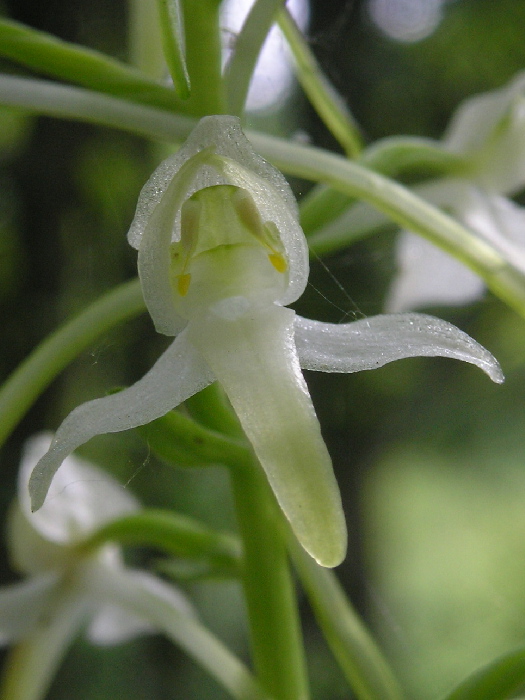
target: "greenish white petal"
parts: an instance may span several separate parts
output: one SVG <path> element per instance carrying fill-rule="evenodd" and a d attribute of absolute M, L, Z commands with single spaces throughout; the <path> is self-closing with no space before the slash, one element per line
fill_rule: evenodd
<path fill-rule="evenodd" d="M 284 176 L 256 153 L 242 131 L 239 118 L 221 115 L 203 118 L 178 152 L 160 164 L 141 191 L 135 216 L 128 234 L 128 242 L 139 250 L 138 266 L 145 300 L 158 332 L 174 336 L 184 325 L 173 304 L 170 274 L 170 243 L 179 241 L 181 236 L 181 211 L 183 203 L 198 191 L 218 185 L 233 185 L 249 192 L 263 222 L 271 224 L 277 230 L 288 264 L 288 284 L 280 300 L 281 304 L 289 304 L 303 293 L 308 277 L 308 252 L 306 242 L 298 221 L 298 211 L 294 196 Z"/>
<path fill-rule="evenodd" d="M 509 83 L 500 89 L 474 96 L 464 101 L 456 111 L 444 137 L 444 145 L 451 150 L 470 156 L 473 162 L 473 176 L 486 187 L 501 193 L 512 194 L 522 189 L 525 184 L 525 72 L 520 72 Z"/>
<path fill-rule="evenodd" d="M 89 640 L 98 645 L 111 645 L 123 643 L 145 634 L 154 634 L 158 632 L 158 627 L 150 620 L 128 606 L 122 606 L 116 597 L 108 596 L 108 600 L 97 608 L 95 614 L 89 624 L 86 633 Z M 186 615 L 194 615 L 194 610 L 186 597 L 178 590 L 161 579 L 145 571 L 127 568 L 119 573 L 130 586 L 149 591 L 152 595 L 165 601 L 166 605 Z M 97 575 L 96 569 L 94 574 L 95 580 Z M 105 580 L 104 573 L 100 579 Z"/>
<path fill-rule="evenodd" d="M 119 483 L 107 473 L 75 455 L 70 455 L 65 459 L 60 472 L 53 481 L 46 504 L 36 513 L 32 513 L 28 488 L 31 473 L 36 464 L 46 453 L 51 446 L 53 437 L 51 433 L 42 433 L 34 436 L 26 442 L 23 453 L 18 482 L 18 497 L 23 515 L 29 520 L 29 524 L 47 543 L 60 544 L 70 544 L 87 535 L 97 528 L 115 519 L 138 509 L 140 505 L 129 491 L 125 491 Z"/>
<path fill-rule="evenodd" d="M 331 462 L 299 364 L 294 341 L 294 311 L 273 304 L 267 309 L 242 311 L 236 318 L 229 310 L 224 314 L 222 308 L 211 311 L 205 318 L 192 320 L 188 327 L 189 337 L 206 360 L 223 387 L 262 466 L 279 503 L 303 547 L 323 566 L 335 566 L 341 562 L 346 552 L 346 527 L 340 497 Z"/>
<path fill-rule="evenodd" d="M 310 320 L 297 316 L 295 322 L 295 340 L 301 366 L 306 369 L 328 372 L 354 372 L 378 368 L 390 362 L 403 358 L 423 356 L 438 356 L 457 359 L 476 365 L 498 383 L 503 382 L 504 377 L 498 362 L 488 351 L 466 334 L 451 324 L 437 318 L 423 314 L 387 314 L 340 325 Z"/>
<path fill-rule="evenodd" d="M 0 589 L 0 645 L 6 645 L 20 640 L 32 632 L 45 617 L 54 597 L 59 576 L 54 572 L 49 572 Z"/>
<path fill-rule="evenodd" d="M 36 511 L 42 506 L 52 480 L 57 470 L 67 456 L 78 447 L 97 435 L 122 431 L 142 425 L 162 416 L 179 404 L 214 381 L 214 377 L 200 357 L 187 341 L 187 334 L 184 330 L 172 343 L 147 374 L 132 386 L 120 392 L 82 404 L 71 412 L 58 429 L 50 449 L 34 468 L 29 481 L 29 490 L 32 511 Z"/>

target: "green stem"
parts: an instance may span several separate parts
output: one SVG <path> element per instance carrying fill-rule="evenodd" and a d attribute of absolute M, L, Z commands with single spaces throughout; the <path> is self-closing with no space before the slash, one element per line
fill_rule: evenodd
<path fill-rule="evenodd" d="M 194 119 L 162 109 L 158 109 L 122 99 L 93 90 L 60 84 L 50 81 L 6 75 L 1 74 L 0 79 L 0 104 L 63 119 L 69 119 L 126 130 L 146 137 L 171 143 L 184 141 L 196 123 Z"/>
<path fill-rule="evenodd" d="M 191 83 L 191 96 L 186 103 L 189 112 L 197 116 L 225 113 L 225 103 L 224 88 L 221 72 L 221 44 L 219 14 L 219 2 L 215 0 L 183 0 L 182 5 L 183 10 L 186 47 L 186 63 Z"/>
<path fill-rule="evenodd" d="M 146 3 L 142 0 L 128 0 L 128 57 L 130 62 L 145 75 L 155 80 L 160 80 L 165 77 L 166 64 L 162 48 L 159 14 L 157 4 L 150 1 Z"/>
<path fill-rule="evenodd" d="M 459 222 L 397 183 L 356 163 L 317 148 L 289 143 L 282 141 L 277 149 L 277 140 L 257 134 L 248 134 L 255 148 L 283 171 L 289 174 L 327 184 L 344 193 L 367 201 L 399 225 L 423 236 L 462 262 L 483 278 L 490 289 L 525 318 L 525 277 L 496 249 L 470 231 Z"/>
<path fill-rule="evenodd" d="M 121 98 L 166 109 L 176 110 L 182 108 L 174 90 L 150 78 L 138 69 L 96 51 L 61 40 L 49 34 L 35 30 L 13 21 L 2 19 L 0 23 L 0 55 L 36 71 L 63 80 Z"/>
<path fill-rule="evenodd" d="M 54 333 L 43 341 L 10 376 L 0 390 L 0 445 L 4 441 L 35 400 L 59 373 L 83 350 L 93 342 L 102 334 L 120 322 L 132 318 L 145 310 L 138 279 L 121 285 L 96 301 L 76 317 L 67 322 Z"/>
<path fill-rule="evenodd" d="M 284 4 L 285 0 L 257 0 L 251 9 L 240 32 L 236 37 L 234 50 L 226 68 L 225 77 L 227 96 L 227 105 L 230 114 L 242 115 L 249 89 L 250 82 L 263 44 L 274 22 L 278 8 Z"/>
<path fill-rule="evenodd" d="M 100 591 L 105 598 L 147 621 L 164 634 L 223 687 L 229 695 L 236 700 L 274 700 L 245 666 L 225 645 L 203 626 L 195 615 L 178 610 L 164 594 L 140 577 L 130 576 L 128 571 L 114 567 L 106 567 L 104 571 L 94 571 L 96 578 L 93 582 L 95 589 Z"/>
<path fill-rule="evenodd" d="M 187 99 L 190 94 L 190 82 L 185 59 L 185 46 L 184 25 L 180 3 L 180 0 L 157 0 L 161 30 L 163 50 L 176 92 L 181 99 Z"/>
<path fill-rule="evenodd" d="M 79 598 L 78 591 L 72 591 L 64 587 L 57 591 L 57 599 L 47 612 L 48 620 L 39 628 L 13 648 L 8 657 L 0 688 L 0 700 L 43 700 L 47 697 L 49 686 L 71 643 L 85 619 L 88 611 L 83 600 Z"/>
<path fill-rule="evenodd" d="M 109 542 L 115 542 L 121 545 L 155 547 L 176 557 L 207 560 L 217 568 L 234 576 L 239 576 L 240 570 L 241 550 L 240 543 L 236 537 L 228 533 L 215 531 L 196 519 L 174 512 L 155 509 L 142 509 L 137 512 L 104 525 L 76 547 L 82 553 L 90 552 Z"/>
<path fill-rule="evenodd" d="M 377 645 L 351 605 L 333 572 L 318 565 L 300 546 L 292 534 L 289 539 L 289 544 L 296 569 L 310 600 L 319 624 L 328 643 L 351 685 L 352 689 L 359 700 L 402 700 L 403 696 L 397 681 Z"/>
<path fill-rule="evenodd" d="M 241 438 L 245 441 L 245 436 L 224 392 L 218 382 L 214 382 L 203 390 L 189 398 L 185 403 L 185 405 L 194 419 L 201 423 L 209 429 L 226 434 L 235 438 Z"/>
<path fill-rule="evenodd" d="M 355 199 L 323 184 L 317 184 L 306 195 L 302 197 L 299 203 L 301 225 L 306 236 L 308 237 L 337 218 L 345 212 Z"/>
<path fill-rule="evenodd" d="M 250 446 L 245 439 L 238 439 L 228 434 L 229 431 L 217 426 L 212 429 L 178 411 L 170 411 L 164 416 L 136 429 L 146 442 L 153 452 L 166 462 L 179 466 L 192 466 L 205 467 L 211 464 L 225 464 L 233 467 L 243 465 L 251 456 Z M 211 394 L 204 390 L 205 398 Z M 223 428 L 230 428 L 227 424 Z"/>
<path fill-rule="evenodd" d="M 278 700 L 305 700 L 309 697 L 303 646 L 294 587 L 289 567 L 281 523 L 282 515 L 272 495 L 260 466 L 255 461 L 244 469 L 231 470 L 231 477 L 238 521 L 244 548 L 243 584 L 248 608 L 253 657 L 256 673 L 263 687 Z"/>
<path fill-rule="evenodd" d="M 292 51 L 296 66 L 297 78 L 312 105 L 324 123 L 343 148 L 348 157 L 357 157 L 362 149 L 362 140 L 359 128 L 356 121 L 342 98 L 324 74 L 315 56 L 309 47 L 294 19 L 285 6 L 278 14 L 278 23 Z"/>
<path fill-rule="evenodd" d="M 243 566 L 242 579 L 247 605 L 255 670 L 263 686 L 277 700 L 306 700 L 309 696 L 304 654 L 294 586 L 291 577 L 282 530 L 282 515 L 259 464 L 251 456 L 242 464 L 231 464 L 230 472 L 237 516 L 243 547 Z M 241 428 L 219 384 L 213 384 L 185 403 L 193 416 L 201 420 L 208 428 L 223 429 L 227 435 L 238 438 Z"/>

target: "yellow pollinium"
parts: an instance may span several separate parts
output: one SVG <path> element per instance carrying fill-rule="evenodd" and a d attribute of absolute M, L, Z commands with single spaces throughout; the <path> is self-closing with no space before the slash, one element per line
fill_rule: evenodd
<path fill-rule="evenodd" d="M 185 273 L 177 276 L 177 290 L 180 295 L 184 297 L 188 293 L 190 285 L 191 279 L 191 274 Z"/>

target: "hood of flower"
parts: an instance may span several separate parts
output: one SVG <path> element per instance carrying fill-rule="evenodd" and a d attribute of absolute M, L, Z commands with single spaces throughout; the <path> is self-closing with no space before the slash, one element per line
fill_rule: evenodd
<path fill-rule="evenodd" d="M 201 120 L 183 147 L 159 166 L 141 192 L 136 213 L 128 234 L 128 242 L 139 250 L 138 266 L 145 300 L 157 330 L 168 335 L 175 335 L 185 326 L 193 304 L 181 304 L 177 295 L 184 297 L 189 290 L 189 281 L 195 281 L 192 272 L 186 272 L 185 263 L 198 266 L 196 259 L 200 252 L 227 246 L 233 234 L 235 242 L 252 248 L 252 252 L 231 259 L 228 263 L 233 283 L 227 293 L 234 297 L 243 296 L 248 284 L 241 279 L 261 279 L 261 294 L 266 295 L 270 289 L 274 300 L 283 305 L 291 303 L 301 295 L 306 285 L 309 271 L 308 252 L 305 236 L 299 224 L 297 205 L 290 188 L 282 174 L 255 153 L 242 131 L 237 117 L 213 116 Z M 223 221 L 235 223 L 231 232 L 227 226 L 210 227 L 205 220 L 221 220 L 217 215 L 222 206 Z M 258 256 L 252 255 L 257 245 L 275 271 L 263 267 Z M 209 301 L 200 285 L 201 306 Z M 214 188 L 219 188 L 220 196 L 206 195 Z M 259 287 L 255 283 L 251 303 Z M 216 290 L 210 299 L 211 304 L 216 300 Z M 205 254 L 199 262 L 211 259 Z M 225 263 L 215 265 L 216 272 Z M 203 266 L 209 273 L 209 267 L 204 261 Z M 194 286 L 192 301 L 196 298 Z"/>

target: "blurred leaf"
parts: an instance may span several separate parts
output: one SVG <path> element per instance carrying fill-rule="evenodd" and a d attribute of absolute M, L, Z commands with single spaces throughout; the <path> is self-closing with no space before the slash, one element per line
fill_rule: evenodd
<path fill-rule="evenodd" d="M 99 52 L 63 41 L 47 33 L 35 30 L 13 21 L 2 19 L 0 23 L 0 55 L 34 70 L 41 74 L 47 75 L 118 97 L 130 99 L 136 102 L 167 109 L 174 109 L 177 105 L 175 93 L 172 89 L 150 79 L 139 71 Z"/>
<path fill-rule="evenodd" d="M 451 694 L 447 695 L 445 700 L 508 700 L 525 685 L 525 650 L 521 649 L 504 656 L 492 662 L 472 675 L 459 685 Z"/>

